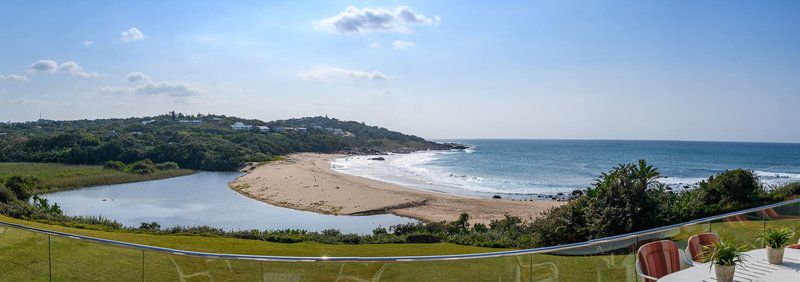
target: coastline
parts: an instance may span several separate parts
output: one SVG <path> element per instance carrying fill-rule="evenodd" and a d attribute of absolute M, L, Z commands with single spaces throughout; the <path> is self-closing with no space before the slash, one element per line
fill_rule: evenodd
<path fill-rule="evenodd" d="M 530 201 L 513 201 L 502 199 L 489 199 L 468 197 L 416 189 L 356 176 L 347 175 L 331 170 L 329 161 L 346 156 L 339 154 L 300 153 L 288 155 L 286 159 L 262 164 L 248 170 L 246 174 L 229 183 L 230 188 L 244 195 L 273 205 L 300 210 L 329 214 L 346 215 L 363 215 L 391 213 L 400 216 L 413 218 L 426 222 L 452 221 L 457 219 L 464 211 L 472 216 L 470 222 L 488 224 L 491 220 L 502 219 L 505 214 L 517 216 L 524 220 L 530 220 L 551 207 L 562 205 L 563 202 L 538 200 Z"/>

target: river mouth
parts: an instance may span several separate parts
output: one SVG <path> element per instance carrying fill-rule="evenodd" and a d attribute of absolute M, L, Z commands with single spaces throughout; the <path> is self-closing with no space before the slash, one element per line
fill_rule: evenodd
<path fill-rule="evenodd" d="M 100 216 L 118 221 L 123 225 L 137 227 L 144 222 L 157 222 L 164 228 L 175 226 L 197 226 L 204 225 L 229 230 L 270 230 L 299 229 L 311 231 L 319 231 L 327 229 L 338 229 L 344 233 L 370 234 L 376 227 L 387 227 L 397 224 L 419 222 L 416 220 L 389 214 L 362 216 L 345 216 L 329 215 L 274 206 L 242 195 L 230 189 L 227 184 L 242 174 L 237 172 L 198 172 L 191 175 L 167 179 L 142 182 L 99 186 L 44 194 L 39 196 L 59 205 L 66 215 L 83 216 Z"/>

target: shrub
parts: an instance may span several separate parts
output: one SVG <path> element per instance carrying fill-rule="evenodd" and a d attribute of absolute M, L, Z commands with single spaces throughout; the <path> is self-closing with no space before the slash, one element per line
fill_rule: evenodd
<path fill-rule="evenodd" d="M 603 173 L 594 186 L 587 190 L 588 199 L 585 217 L 588 230 L 591 238 L 598 238 L 660 226 L 665 222 L 663 215 L 663 209 L 658 200 L 664 191 L 662 186 L 655 182 L 660 175 L 658 171 L 642 159 L 636 164 L 628 164 L 620 165 L 608 173 Z"/>
<path fill-rule="evenodd" d="M 729 170 L 715 176 L 710 177 L 707 181 L 701 181 L 699 189 L 705 192 L 705 199 L 704 200 L 706 204 L 714 204 L 718 203 L 722 207 L 729 207 L 738 206 L 742 204 L 752 203 L 760 201 L 765 191 L 751 170 L 737 169 L 733 170 Z"/>
<path fill-rule="evenodd" d="M 104 163 L 104 169 L 115 170 L 122 170 L 125 168 L 125 164 L 123 162 L 119 161 L 113 161 L 109 160 Z"/>
<path fill-rule="evenodd" d="M 13 191 L 4 186 L 0 182 L 0 203 L 9 203 L 17 199 L 17 198 Z"/>
<path fill-rule="evenodd" d="M 149 159 L 145 159 L 133 163 L 127 166 L 126 171 L 130 173 L 143 174 L 148 174 L 153 173 L 157 171 L 157 168 L 153 162 Z"/>
<path fill-rule="evenodd" d="M 793 182 L 773 189 L 770 193 L 773 199 L 777 201 L 782 201 L 794 198 L 800 197 L 800 182 Z"/>
<path fill-rule="evenodd" d="M 530 227 L 530 232 L 534 235 L 533 240 L 533 244 L 541 246 L 549 246 L 567 243 L 584 241 L 588 236 L 586 225 L 585 211 L 587 199 L 586 197 L 581 197 L 562 206 L 552 208 L 545 212 L 538 218 L 531 222 Z"/>
<path fill-rule="evenodd" d="M 164 162 L 156 164 L 157 169 L 160 170 L 174 170 L 179 169 L 179 165 L 175 162 Z"/>
<path fill-rule="evenodd" d="M 9 190 L 13 192 L 17 199 L 24 201 L 28 200 L 34 191 L 38 189 L 40 184 L 40 180 L 38 177 L 25 175 L 21 176 L 20 175 L 12 176 L 5 180 L 5 185 Z"/>

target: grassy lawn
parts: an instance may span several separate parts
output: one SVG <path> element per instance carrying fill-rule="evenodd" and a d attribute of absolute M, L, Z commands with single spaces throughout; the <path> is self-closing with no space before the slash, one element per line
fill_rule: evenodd
<path fill-rule="evenodd" d="M 48 192 L 52 191 L 85 187 L 101 185 L 137 182 L 141 181 L 161 179 L 191 174 L 192 170 L 183 169 L 159 171 L 151 174 L 135 174 L 112 170 L 105 169 L 101 166 L 87 165 L 71 165 L 47 163 L 0 163 L 0 177 L 15 175 L 29 175 L 39 177 L 47 190 L 37 192 Z"/>
<path fill-rule="evenodd" d="M 115 281 L 141 280 L 143 274 L 146 281 L 169 281 L 180 280 L 181 275 L 194 275 L 186 281 L 210 281 L 209 276 L 218 281 L 299 281 L 372 280 L 376 278 L 388 281 L 502 281 L 527 280 L 532 275 L 535 281 L 555 276 L 564 281 L 580 281 L 593 280 L 622 281 L 635 278 L 634 255 L 637 245 L 635 240 L 608 245 L 587 247 L 583 249 L 550 254 L 540 254 L 470 260 L 420 262 L 359 263 L 355 262 L 270 262 L 227 260 L 208 260 L 101 245 L 67 238 L 51 237 L 50 246 L 54 281 L 110 280 Z M 441 243 L 437 244 L 400 244 L 330 245 L 308 242 L 290 244 L 226 238 L 188 236 L 156 235 L 76 229 L 14 219 L 0 216 L 0 221 L 19 223 L 35 227 L 116 240 L 186 250 L 223 253 L 298 256 L 382 256 L 429 255 L 489 252 L 503 250 Z M 12 229 L 0 229 L 0 269 L 6 270 L 0 280 L 29 281 L 43 281 L 48 279 L 48 236 Z M 752 243 L 751 248 L 757 248 L 754 238 L 763 229 L 764 221 L 754 220 L 741 222 L 715 222 L 710 225 L 712 230 L 719 233 L 724 240 L 735 238 Z M 679 228 L 639 239 L 639 243 L 664 239 L 674 240 L 683 249 L 688 237 L 708 230 L 708 223 Z M 767 226 L 783 226 L 800 227 L 800 221 L 794 219 L 768 220 Z"/>

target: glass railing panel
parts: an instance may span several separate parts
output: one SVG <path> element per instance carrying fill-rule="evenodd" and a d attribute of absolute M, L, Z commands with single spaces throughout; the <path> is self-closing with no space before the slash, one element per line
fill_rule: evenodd
<path fill-rule="evenodd" d="M 759 243 L 757 242 L 757 238 L 763 230 L 765 223 L 762 211 L 757 212 L 754 212 L 731 216 L 721 219 L 712 221 L 710 224 L 711 231 L 718 234 L 723 241 L 730 240 L 737 240 L 741 243 L 746 244 L 746 249 L 749 250 L 759 248 Z"/>
<path fill-rule="evenodd" d="M 141 281 L 142 273 L 142 262 L 141 251 L 130 248 L 121 247 L 102 243 L 96 243 L 65 237 L 51 236 L 51 252 L 53 281 L 129 281 L 136 280 Z"/>
<path fill-rule="evenodd" d="M 247 260 L 231 260 L 216 258 L 204 258 L 194 257 L 157 252 L 146 251 L 144 254 L 144 281 L 259 281 L 261 270 L 261 266 L 259 261 Z"/>
<path fill-rule="evenodd" d="M 380 271 L 374 275 L 380 279 L 372 281 L 494 281 L 530 281 L 530 262 L 528 254 L 519 256 L 512 256 L 476 259 L 450 260 L 399 262 L 389 263 L 382 265 Z"/>
<path fill-rule="evenodd" d="M 636 281 L 635 260 L 636 239 L 626 239 L 617 241 L 597 244 L 589 246 L 543 254 L 532 254 L 533 275 L 534 281 L 547 281 L 551 279 L 566 281 Z"/>
<path fill-rule="evenodd" d="M 778 228 L 787 227 L 795 231 L 796 237 L 800 235 L 800 203 L 794 203 L 780 206 L 778 207 L 765 209 L 762 211 L 763 215 L 766 219 L 766 227 L 774 227 Z M 793 238 L 792 243 L 798 242 L 797 238 Z"/>
<path fill-rule="evenodd" d="M 264 261 L 260 264 L 262 281 L 362 281 L 354 278 L 364 279 L 363 281 L 372 281 L 372 278 L 383 263 L 361 263 L 327 262 L 292 262 Z"/>
<path fill-rule="evenodd" d="M 31 232 L 15 228 L 0 226 L 0 280 L 7 281 L 49 281 L 48 241 L 48 235 Z"/>

